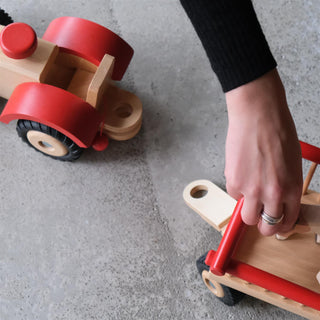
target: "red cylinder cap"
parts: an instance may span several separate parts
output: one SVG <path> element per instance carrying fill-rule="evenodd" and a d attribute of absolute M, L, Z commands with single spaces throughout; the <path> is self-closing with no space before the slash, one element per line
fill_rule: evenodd
<path fill-rule="evenodd" d="M 23 59 L 28 57 L 33 54 L 37 47 L 37 37 L 35 31 L 28 25 L 24 23 L 12 23 L 5 27 L 2 31 L 0 35 L 0 46 L 3 52 L 9 57 L 15 59 Z"/>

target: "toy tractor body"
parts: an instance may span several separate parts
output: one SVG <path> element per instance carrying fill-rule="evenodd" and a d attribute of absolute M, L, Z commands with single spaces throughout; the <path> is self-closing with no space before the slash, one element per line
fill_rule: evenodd
<path fill-rule="evenodd" d="M 140 100 L 133 94 L 116 87 L 114 81 L 121 80 L 133 55 L 133 50 L 125 41 L 108 29 L 90 21 L 72 17 L 62 17 L 52 21 L 42 39 L 38 38 L 31 27 L 23 23 L 15 23 L 0 27 L 0 96 L 9 100 L 0 116 L 0 121 L 7 123 L 13 120 L 18 120 L 17 129 L 20 136 L 33 147 L 47 155 L 62 160 L 74 160 L 80 156 L 82 150 L 91 146 L 97 150 L 104 150 L 108 144 L 108 138 L 119 140 L 128 140 L 137 134 L 141 126 L 142 120 L 142 106 Z"/>

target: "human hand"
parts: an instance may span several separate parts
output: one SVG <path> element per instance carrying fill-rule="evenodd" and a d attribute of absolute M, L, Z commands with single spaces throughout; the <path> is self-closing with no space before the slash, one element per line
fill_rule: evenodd
<path fill-rule="evenodd" d="M 299 212 L 302 187 L 302 164 L 300 147 L 294 123 L 287 105 L 284 89 L 276 68 L 260 78 L 226 93 L 226 99 L 228 110 L 229 125 L 226 143 L 226 158 L 225 173 L 228 193 L 235 199 L 244 198 L 244 202 L 242 210 L 242 220 L 249 225 L 258 225 L 259 231 L 264 235 L 268 236 L 280 232 L 287 232 L 292 228 L 297 219 Z M 275 225 L 270 225 L 260 218 L 262 210 L 273 218 L 278 218 L 284 215 L 282 222 Z"/>

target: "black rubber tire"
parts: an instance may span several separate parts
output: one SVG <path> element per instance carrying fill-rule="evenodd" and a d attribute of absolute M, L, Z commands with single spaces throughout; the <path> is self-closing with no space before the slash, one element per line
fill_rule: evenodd
<path fill-rule="evenodd" d="M 50 127 L 37 122 L 26 120 L 18 120 L 16 128 L 18 134 L 24 142 L 28 143 L 31 147 L 40 152 L 52 158 L 63 161 L 73 161 L 77 159 L 82 155 L 83 149 L 76 144 L 69 138 L 63 134 L 56 130 Z M 29 130 L 33 130 L 41 132 L 51 136 L 58 140 L 68 149 L 68 153 L 66 155 L 59 157 L 53 156 L 39 150 L 32 145 L 27 138 L 27 134 Z"/>
<path fill-rule="evenodd" d="M 216 296 L 216 298 L 220 300 L 220 301 L 229 306 L 233 306 L 242 300 L 242 299 L 245 295 L 245 294 L 232 288 L 226 286 L 222 284 L 220 284 L 223 289 L 224 293 L 224 297 L 221 298 Z M 202 278 L 202 273 L 204 270 L 209 271 L 209 267 L 205 263 L 205 259 L 207 255 L 207 253 L 206 253 L 196 260 L 196 265 L 199 273 Z"/>
<path fill-rule="evenodd" d="M 0 24 L 5 26 L 11 23 L 13 23 L 13 20 L 4 10 L 0 9 Z"/>

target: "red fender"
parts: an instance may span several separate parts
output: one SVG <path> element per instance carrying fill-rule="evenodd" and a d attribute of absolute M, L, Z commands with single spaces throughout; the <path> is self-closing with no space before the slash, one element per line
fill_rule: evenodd
<path fill-rule="evenodd" d="M 89 104 L 71 93 L 59 88 L 45 84 L 37 83 L 23 83 L 16 87 L 4 109 L 0 117 L 0 121 L 7 123 L 13 120 L 20 119 L 35 121 L 44 124 L 57 130 L 71 139 L 79 146 L 83 148 L 87 148 L 91 146 L 103 120 L 101 115 Z"/>
<path fill-rule="evenodd" d="M 99 64 L 105 54 L 108 54 L 115 57 L 115 64 L 112 79 L 115 80 L 121 80 L 128 66 L 133 55 L 133 50 L 130 45 L 117 35 L 108 29 L 98 24 L 84 19 L 73 17 L 61 17 L 52 21 L 49 25 L 42 39 L 55 43 L 64 51 L 79 56 L 99 66 Z"/>
<path fill-rule="evenodd" d="M 300 141 L 300 144 L 303 158 L 316 163 L 319 164 L 320 164 L 320 148 L 314 146 L 309 144 L 302 141 Z"/>

